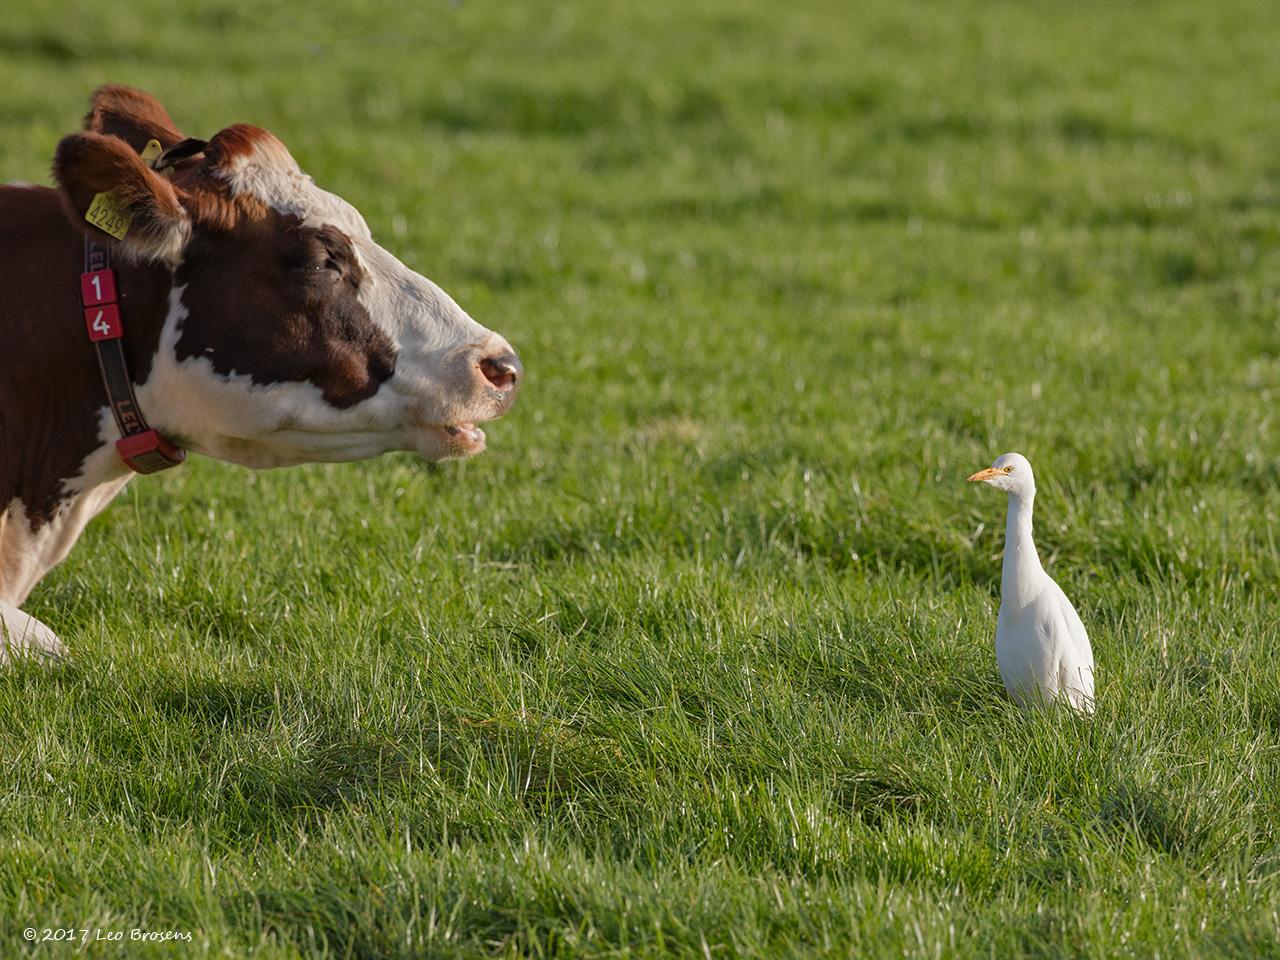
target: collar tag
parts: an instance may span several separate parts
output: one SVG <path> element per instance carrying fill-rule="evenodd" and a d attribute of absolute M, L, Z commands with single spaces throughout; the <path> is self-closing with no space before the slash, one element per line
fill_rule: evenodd
<path fill-rule="evenodd" d="M 119 311 L 118 305 L 114 303 L 108 303 L 97 306 L 86 308 L 84 314 L 89 340 L 94 343 L 103 340 L 124 338 L 124 331 Z"/>
<path fill-rule="evenodd" d="M 85 307 L 90 307 L 117 301 L 115 277 L 115 271 L 110 268 L 87 271 L 81 275 L 81 282 L 82 302 Z"/>
<path fill-rule="evenodd" d="M 186 456 L 185 451 L 162 436 L 153 428 L 121 438 L 116 444 L 118 453 L 124 463 L 137 473 L 146 474 L 155 473 L 182 464 Z"/>
<path fill-rule="evenodd" d="M 111 269 L 109 248 L 95 242 L 85 234 L 85 267 L 81 277 L 81 296 L 88 339 L 93 343 L 109 406 L 121 435 L 115 446 L 121 459 L 133 472 L 149 474 L 183 464 L 186 451 L 149 427 L 139 407 L 130 376 L 124 344 L 124 332 L 115 270 Z"/>

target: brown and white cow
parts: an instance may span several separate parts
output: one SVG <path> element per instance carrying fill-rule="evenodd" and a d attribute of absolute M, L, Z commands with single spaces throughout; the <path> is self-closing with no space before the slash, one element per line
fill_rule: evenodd
<path fill-rule="evenodd" d="M 477 323 L 434 283 L 413 271 L 374 241 L 363 218 L 348 202 L 316 186 L 272 133 L 246 124 L 227 127 L 207 141 L 186 140 L 154 97 L 125 87 L 107 85 L 96 92 L 82 132 L 65 137 L 57 147 L 52 170 L 59 187 L 0 186 L 0 561 L 0 663 L 19 653 L 57 656 L 63 648 L 51 629 L 18 609 L 40 578 L 65 557 L 88 521 L 116 495 L 132 475 L 114 447 L 120 435 L 86 328 L 79 279 L 85 267 L 85 236 L 109 248 L 117 273 L 119 306 L 125 325 L 124 351 L 141 411 L 157 431 L 195 452 L 257 468 L 309 462 L 352 460 L 410 448 L 430 460 L 470 456 L 485 448 L 480 424 L 508 411 L 522 370 L 507 340 Z M 132 221 L 120 241 L 85 223 L 87 207 L 102 192 L 116 198 Z M 152 139 L 174 157 L 154 166 L 139 156 Z"/>

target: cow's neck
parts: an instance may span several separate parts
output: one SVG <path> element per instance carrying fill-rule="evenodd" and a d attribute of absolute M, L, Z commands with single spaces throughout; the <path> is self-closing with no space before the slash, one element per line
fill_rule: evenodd
<path fill-rule="evenodd" d="M 113 451 L 118 432 L 110 414 L 93 347 L 87 338 L 80 299 L 79 277 L 84 268 L 84 240 L 63 213 L 57 194 L 48 188 L 0 188 L 0 289 L 5 293 L 1 323 L 4 376 L 0 376 L 0 560 L 0 599 L 18 604 L 46 571 L 63 558 L 86 524 L 122 488 L 130 474 Z M 171 277 L 165 268 L 125 264 L 116 259 L 119 301 L 126 332 L 125 348 L 134 382 L 143 383 L 151 370 L 166 313 Z"/>

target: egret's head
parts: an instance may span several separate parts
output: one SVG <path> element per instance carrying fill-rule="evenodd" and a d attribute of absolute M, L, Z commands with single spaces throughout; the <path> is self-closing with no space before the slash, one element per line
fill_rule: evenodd
<path fill-rule="evenodd" d="M 1029 461 L 1020 454 L 1011 452 L 1000 456 L 990 467 L 973 474 L 966 479 L 972 483 L 982 482 L 1024 499 L 1034 496 L 1035 490 L 1034 476 Z"/>

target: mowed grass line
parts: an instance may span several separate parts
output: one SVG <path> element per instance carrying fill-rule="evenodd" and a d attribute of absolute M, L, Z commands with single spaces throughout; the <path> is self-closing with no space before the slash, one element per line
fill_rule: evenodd
<path fill-rule="evenodd" d="M 0 954 L 139 956 L 136 946 L 24 944 L 25 926 L 192 931 L 195 942 L 153 954 L 283 957 L 1264 956 L 1280 954 L 1280 650 L 1276 398 L 1280 385 L 1280 157 L 1278 23 L 1267 3 L 1047 4 L 625 3 L 268 8 L 136 2 L 125 9 L 48 2 L 8 11 L 0 43 L 0 179 L 39 179 L 97 83 L 127 81 L 159 93 L 191 135 L 243 120 L 273 128 L 319 181 L 357 203 L 382 241 L 518 346 L 530 374 L 523 396 L 480 460 L 430 469 L 408 457 L 258 474 L 204 460 L 131 486 L 27 605 L 69 643 L 69 664 L 0 674 Z M 1079 606 L 1100 664 L 1098 716 L 1024 715 L 1004 699 L 992 648 L 1005 503 L 962 478 L 1012 448 L 1038 468 L 1037 538 L 1049 569 Z"/>

